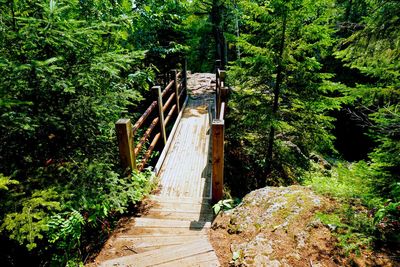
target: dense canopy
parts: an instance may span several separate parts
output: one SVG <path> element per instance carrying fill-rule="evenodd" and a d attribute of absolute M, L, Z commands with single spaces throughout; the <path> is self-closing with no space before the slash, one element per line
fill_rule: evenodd
<path fill-rule="evenodd" d="M 220 59 L 228 74 L 228 80 L 232 88 L 227 118 L 226 167 L 226 197 L 241 197 L 250 191 L 268 185 L 308 184 L 320 193 L 327 194 L 345 202 L 357 201 L 371 213 L 358 224 L 356 211 L 350 207 L 340 213 L 345 231 L 338 239 L 352 249 L 368 244 L 372 246 L 379 241 L 399 244 L 400 178 L 400 2 L 396 0 L 196 0 L 191 1 L 175 0 L 0 0 L 0 243 L 7 244 L 0 255 L 0 265 L 23 266 L 27 257 L 34 266 L 75 266 L 83 263 L 109 233 L 120 215 L 126 213 L 150 191 L 150 171 L 127 175 L 120 166 L 114 124 L 121 117 L 138 118 L 152 95 L 149 88 L 157 83 L 157 77 L 174 68 L 181 68 L 185 58 L 191 72 L 213 72 L 215 59 Z"/>

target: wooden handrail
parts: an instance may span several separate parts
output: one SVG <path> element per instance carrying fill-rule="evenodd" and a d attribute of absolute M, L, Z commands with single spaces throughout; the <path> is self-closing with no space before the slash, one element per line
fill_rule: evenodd
<path fill-rule="evenodd" d="M 173 105 L 171 109 L 165 119 L 165 125 L 166 127 L 169 121 L 173 115 L 173 114 L 175 111 L 177 107 L 176 105 L 177 104 Z"/>
<path fill-rule="evenodd" d="M 163 91 L 162 93 L 162 97 L 163 97 L 170 91 L 174 84 L 174 80 L 173 80 L 171 81 L 170 81 Z"/>
<path fill-rule="evenodd" d="M 138 144 L 135 148 L 134 152 L 136 156 L 138 155 L 141 148 L 143 146 L 150 136 L 151 133 L 155 127 L 158 123 L 159 121 L 159 117 L 156 117 L 152 122 L 150 126 L 146 131 L 142 138 L 140 140 Z"/>
<path fill-rule="evenodd" d="M 180 98 L 186 90 L 186 79 L 187 75 L 186 60 L 183 67 L 183 71 L 177 71 L 175 70 L 162 76 L 171 78 L 168 84 L 165 78 L 164 81 L 165 88 L 161 91 L 159 86 L 153 88 L 158 100 L 153 101 L 143 114 L 140 117 L 132 127 L 132 125 L 129 119 L 121 119 L 116 124 L 116 128 L 119 147 L 121 160 L 122 165 L 127 168 L 140 170 L 143 170 L 155 147 L 161 138 L 165 146 L 167 142 L 167 138 L 166 125 L 170 122 L 174 115 L 175 111 L 180 115 Z M 149 117 L 153 118 L 150 124 L 139 140 L 135 147 L 133 137 L 144 124 L 145 124 Z M 136 165 L 136 159 L 139 155 L 145 144 L 154 134 L 154 136 L 149 146 L 143 155 L 144 156 L 140 164 Z M 160 126 L 160 130 L 153 134 L 154 130 L 158 124 Z M 158 110 L 157 115 L 151 116 L 150 115 L 157 110 L 158 105 Z M 168 115 L 164 118 L 164 113 L 168 111 Z M 168 96 L 168 99 L 164 102 L 163 98 Z"/>
<path fill-rule="evenodd" d="M 138 120 L 133 127 L 132 131 L 134 135 L 139 128 L 140 128 L 147 118 L 155 108 L 157 105 L 157 101 L 153 101 L 151 105 L 148 108 L 142 115 Z"/>
<path fill-rule="evenodd" d="M 171 104 L 174 99 L 174 98 L 176 95 L 175 91 L 174 94 L 173 92 L 163 106 L 163 112 L 165 112 L 168 108 L 170 104 Z"/>
<path fill-rule="evenodd" d="M 147 162 L 151 155 L 151 154 L 155 147 L 161 136 L 161 133 L 157 133 L 159 134 L 156 134 L 151 143 L 149 148 L 145 154 L 145 155 L 141 163 L 139 164 L 138 169 L 140 171 L 142 171 Z"/>

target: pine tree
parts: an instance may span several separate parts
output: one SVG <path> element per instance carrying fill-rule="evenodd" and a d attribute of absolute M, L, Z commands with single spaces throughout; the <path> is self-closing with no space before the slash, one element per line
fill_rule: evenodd
<path fill-rule="evenodd" d="M 265 186 L 265 177 L 274 173 L 291 179 L 297 166 L 307 167 L 308 157 L 312 151 L 325 152 L 331 150 L 333 137 L 329 131 L 333 119 L 327 115 L 327 111 L 340 107 L 340 100 L 332 97 L 332 92 L 338 89 L 329 80 L 331 75 L 322 72 L 322 60 L 328 53 L 335 41 L 332 37 L 334 30 L 333 19 L 337 12 L 333 1 L 307 1 L 303 0 L 283 1 L 238 1 L 238 7 L 241 11 L 241 34 L 236 43 L 242 50 L 240 62 L 231 67 L 231 73 L 241 86 L 236 97 L 237 111 L 233 114 L 239 118 L 244 136 L 240 142 L 251 146 L 253 156 L 256 169 L 260 168 L 261 174 L 256 186 Z"/>

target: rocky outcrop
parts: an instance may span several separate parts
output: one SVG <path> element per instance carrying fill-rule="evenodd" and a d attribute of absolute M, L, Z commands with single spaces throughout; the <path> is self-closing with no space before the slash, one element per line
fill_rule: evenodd
<path fill-rule="evenodd" d="M 331 251 L 335 249 L 334 240 L 329 230 L 316 218 L 315 214 L 328 208 L 333 208 L 329 200 L 315 194 L 309 188 L 300 186 L 291 186 L 289 187 L 266 187 L 252 192 L 247 195 L 239 206 L 227 213 L 220 215 L 214 222 L 211 236 L 213 245 L 218 247 L 217 252 L 223 259 L 223 265 L 246 266 L 338 266 L 331 257 Z M 230 240 L 230 244 L 221 244 L 221 239 Z"/>

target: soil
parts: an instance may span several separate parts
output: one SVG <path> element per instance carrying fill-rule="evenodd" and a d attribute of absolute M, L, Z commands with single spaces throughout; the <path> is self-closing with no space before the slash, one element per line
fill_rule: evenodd
<path fill-rule="evenodd" d="M 337 246 L 337 240 L 328 225 L 324 225 L 316 216 L 317 212 L 329 212 L 337 209 L 339 204 L 335 201 L 315 194 L 309 187 L 291 186 L 289 187 L 267 187 L 249 193 L 238 207 L 217 216 L 213 223 L 209 237 L 222 266 L 309 266 L 313 267 L 346 266 L 400 266 L 396 258 L 387 251 L 372 251 L 362 247 L 359 255 L 352 254 L 346 255 Z"/>

